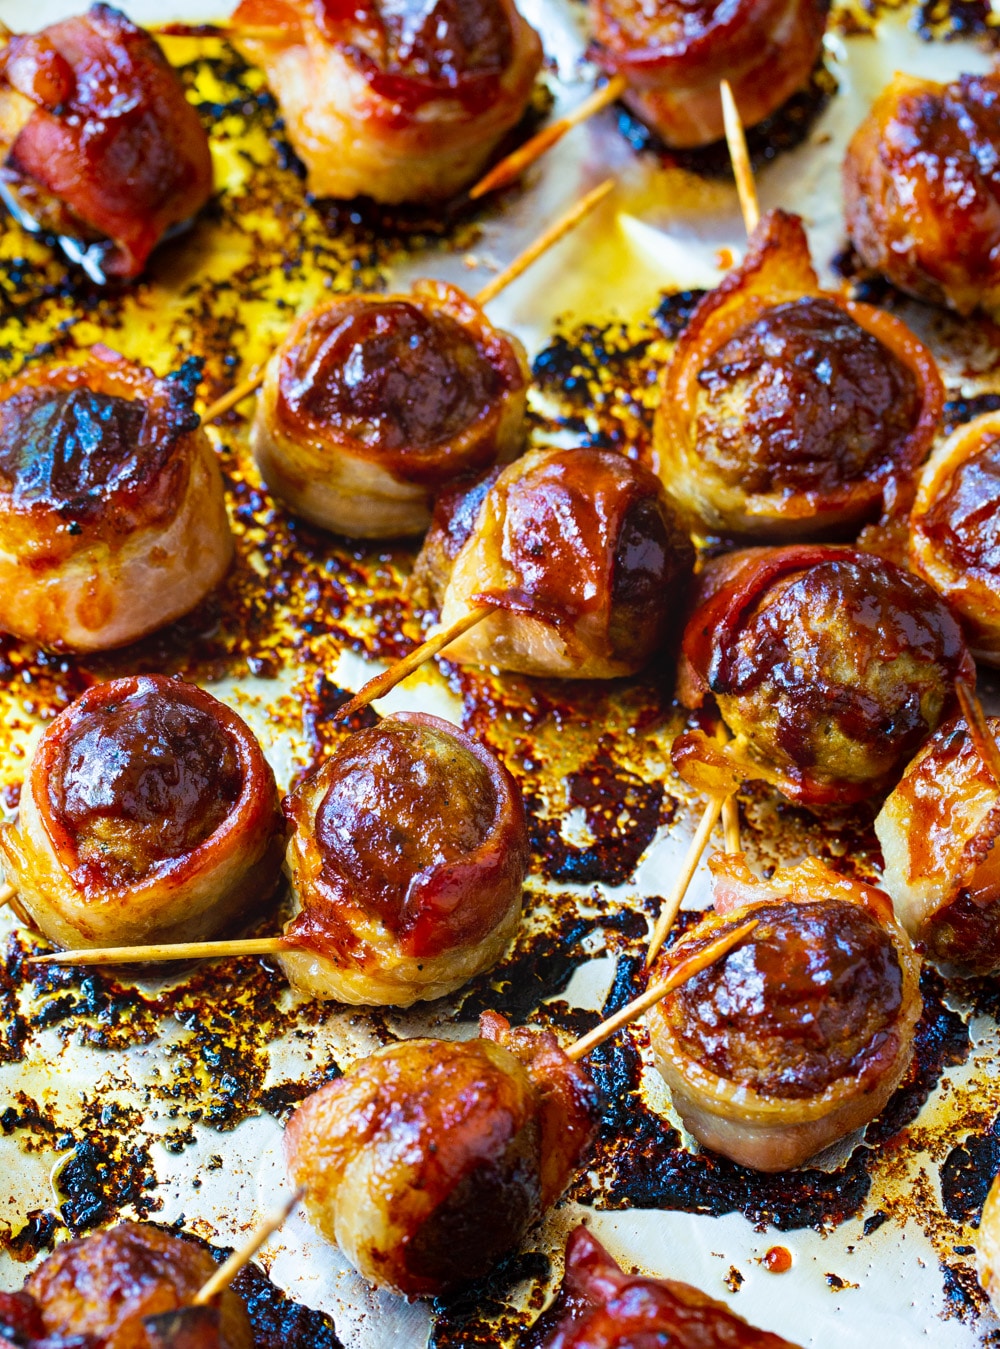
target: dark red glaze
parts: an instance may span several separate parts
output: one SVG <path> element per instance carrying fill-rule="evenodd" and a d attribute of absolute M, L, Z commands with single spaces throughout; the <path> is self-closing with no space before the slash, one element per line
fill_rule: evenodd
<path fill-rule="evenodd" d="M 83 890 L 117 888 L 196 866 L 199 856 L 207 861 L 212 849 L 227 850 L 242 830 L 261 851 L 256 880 L 261 881 L 275 870 L 275 851 L 280 855 L 284 830 L 273 775 L 250 731 L 236 714 L 198 687 L 164 676 L 133 676 L 93 686 L 60 715 L 44 736 L 32 765 L 32 790 L 44 792 L 43 813 L 47 832 L 77 886 Z"/>
<path fill-rule="evenodd" d="M 682 77 L 685 83 L 731 67 L 740 68 L 769 49 L 773 29 L 785 8 L 781 0 L 664 0 L 652 5 L 641 0 L 591 0 L 598 40 L 595 56 L 610 73 L 626 72 L 630 81 L 658 83 L 672 75 Z M 826 5 L 816 4 L 820 35 L 825 25 Z"/>
<path fill-rule="evenodd" d="M 192 407 L 200 378 L 200 363 L 191 360 L 163 380 L 102 346 L 95 346 L 84 364 L 58 367 L 30 366 L 0 386 L 0 513 L 25 517 L 30 534 L 30 554 L 40 562 L 67 552 L 82 545 L 81 533 L 92 531 L 110 544 L 138 529 L 173 518 L 191 470 L 184 443 L 200 422 Z"/>
<path fill-rule="evenodd" d="M 165 860 L 186 855 L 210 837 L 229 814 L 242 791 L 243 775 L 237 746 L 214 714 L 191 701 L 180 684 L 150 683 L 118 701 L 105 701 L 85 708 L 78 704 L 71 724 L 62 737 L 49 779 L 49 800 L 53 815 L 75 839 L 77 856 L 107 884 L 125 883 L 148 874 Z"/>
<path fill-rule="evenodd" d="M 501 1044 L 526 1066 L 539 1098 L 539 1122 L 541 1135 L 540 1202 L 543 1211 L 556 1202 L 595 1138 L 601 1101 L 599 1092 L 585 1067 L 570 1060 L 552 1033 L 525 1027 L 512 1028 L 506 1017 L 488 1010 L 480 1016 L 480 1035 Z"/>
<path fill-rule="evenodd" d="M 128 1222 L 81 1239 L 65 1242 L 29 1276 L 25 1286 L 38 1305 L 48 1334 L 96 1337 L 109 1349 L 156 1349 L 145 1332 L 144 1319 L 187 1306 L 217 1267 L 206 1247 L 148 1224 Z M 236 1294 L 227 1289 L 215 1300 L 220 1314 L 219 1349 L 252 1349 L 253 1338 L 245 1306 Z"/>
<path fill-rule="evenodd" d="M 0 1342 L 15 1349 L 103 1349 L 104 1341 L 88 1335 L 76 1335 L 66 1336 L 47 1333 L 37 1304 L 29 1294 L 22 1290 L 13 1293 L 0 1292 Z M 204 1349 L 216 1349 L 213 1345 Z"/>
<path fill-rule="evenodd" d="M 128 280 L 141 274 L 150 252 L 168 228 L 193 216 L 211 196 L 213 177 L 207 137 L 177 77 L 152 37 L 108 5 L 94 4 L 86 14 L 57 23 L 33 35 L 15 36 L 0 55 L 0 94 L 4 83 L 31 99 L 36 106 L 10 146 L 1 174 L 17 191 L 22 205 L 47 229 L 91 240 L 106 239 L 113 245 L 102 263 L 105 274 Z"/>
<path fill-rule="evenodd" d="M 820 900 L 808 903 L 778 902 L 753 909 L 759 925 L 738 948 L 665 998 L 661 1008 L 686 1054 L 720 1077 L 768 1096 L 793 1099 L 813 1097 L 846 1076 L 858 1077 L 895 1027 L 902 1000 L 902 973 L 891 937 L 861 906 L 840 900 Z M 684 945 L 686 956 L 708 944 L 708 938 Z"/>
<path fill-rule="evenodd" d="M 473 116 L 485 111 L 499 96 L 501 79 L 513 55 L 514 37 L 508 13 L 498 0 L 371 0 L 243 0 L 233 17 L 234 23 L 251 27 L 278 24 L 288 29 L 290 39 L 300 32 L 304 20 L 311 20 L 329 44 L 341 48 L 363 74 L 374 92 L 410 113 L 437 99 L 455 99 Z"/>
<path fill-rule="evenodd" d="M 432 956 L 455 946 L 477 943 L 490 933 L 508 909 L 512 888 L 519 888 L 527 871 L 528 845 L 523 805 L 513 778 L 489 752 L 444 720 L 413 712 L 392 716 L 376 727 L 353 734 L 321 768 L 326 790 L 313 821 L 297 818 L 299 828 L 314 833 L 321 863 L 316 885 L 303 900 L 303 908 L 285 934 L 290 943 L 324 952 L 355 944 L 354 932 L 339 911 L 359 907 L 379 920 L 411 956 Z M 293 801 L 292 816 L 301 814 Z"/>
<path fill-rule="evenodd" d="M 277 413 L 283 424 L 321 438 L 332 433 L 350 436 L 382 466 L 406 482 L 432 486 L 483 470 L 490 462 L 492 444 L 486 439 L 477 441 L 465 452 L 441 448 L 489 418 L 502 395 L 523 388 L 524 378 L 513 347 L 498 333 L 472 329 L 431 305 L 395 299 L 342 301 L 318 312 L 301 331 L 300 340 L 284 352 L 279 379 Z"/>
<path fill-rule="evenodd" d="M 1000 140 L 1000 74 L 994 71 L 981 75 L 963 75 L 949 85 L 898 75 L 876 102 L 849 145 L 843 169 L 848 234 L 863 261 L 904 290 L 970 312 L 980 301 L 993 302 L 1000 279 L 1000 166 L 995 149 Z"/>
<path fill-rule="evenodd" d="M 937 493 L 920 521 L 921 532 L 933 541 L 956 570 L 976 570 L 1000 579 L 1000 437 L 990 437 L 982 447 L 954 469 L 944 490 Z"/>
<path fill-rule="evenodd" d="M 716 350 L 698 375 L 697 452 L 728 484 L 741 486 L 747 493 L 829 492 L 893 466 L 899 447 L 914 430 L 921 413 L 921 400 L 915 375 L 899 358 L 836 303 L 821 296 L 808 296 L 767 309 Z"/>
<path fill-rule="evenodd" d="M 687 572 L 693 552 L 654 476 L 643 466 L 611 451 L 569 450 L 552 455 L 529 472 L 495 488 L 499 500 L 495 511 L 503 521 L 502 558 L 517 580 L 509 591 L 483 594 L 500 607 L 532 614 L 559 624 L 577 621 L 604 608 L 608 611 L 608 645 L 613 655 L 634 651 L 638 643 L 651 653 L 664 639 L 671 613 L 671 590 Z"/>
<path fill-rule="evenodd" d="M 775 1334 L 756 1329 L 719 1302 L 682 1282 L 626 1273 L 583 1225 L 572 1231 L 567 1241 L 564 1283 L 556 1302 L 528 1335 L 525 1349 L 786 1349 L 797 1347 Z"/>
<path fill-rule="evenodd" d="M 767 747 L 793 798 L 809 805 L 850 804 L 888 786 L 949 708 L 958 676 L 974 684 L 976 672 L 955 617 L 927 584 L 885 560 L 848 549 L 819 545 L 739 551 L 709 564 L 702 574 L 700 600 L 684 631 L 678 693 L 688 708 L 700 708 L 709 694 L 741 703 L 750 725 L 741 727 L 754 748 L 754 715 L 764 709 L 777 718 Z M 824 737 L 831 733 L 854 745 L 857 759 L 839 773 L 831 773 L 823 761 Z"/>

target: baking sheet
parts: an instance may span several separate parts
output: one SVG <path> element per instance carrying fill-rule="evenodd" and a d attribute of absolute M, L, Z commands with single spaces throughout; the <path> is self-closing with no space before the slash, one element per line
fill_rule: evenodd
<path fill-rule="evenodd" d="M 300 1005 L 260 962 L 210 967 L 189 978 L 157 983 L 73 977 L 39 992 L 21 986 L 15 954 L 30 938 L 0 913 L 0 937 L 12 932 L 3 992 L 8 1038 L 0 1054 L 0 1167 L 8 1183 L 0 1189 L 0 1284 L 20 1286 L 33 1234 L 63 1208 L 86 1231 L 86 1195 L 104 1196 L 103 1222 L 120 1213 L 178 1222 L 221 1243 L 237 1241 L 270 1208 L 283 1185 L 279 1116 L 291 1082 L 318 1079 L 394 1034 L 469 1034 L 447 1007 L 388 1015 Z M 559 1281 L 558 1256 L 565 1234 L 582 1216 L 622 1263 L 693 1282 L 752 1321 L 805 1345 L 836 1349 L 864 1342 L 966 1348 L 1000 1341 L 1000 1324 L 975 1290 L 970 1222 L 945 1213 L 940 1176 L 967 1135 L 979 1180 L 1000 1101 L 997 1024 L 982 988 L 943 991 L 958 1015 L 939 1023 L 960 1039 L 967 1021 L 974 1046 L 963 1063 L 946 1069 L 916 1120 L 889 1146 L 873 1146 L 870 1193 L 846 1220 L 781 1232 L 743 1216 L 564 1204 L 529 1238 L 529 1249 L 554 1260 L 528 1262 L 501 1287 L 499 1321 L 477 1307 L 436 1312 L 371 1290 L 296 1214 L 263 1258 L 276 1282 L 305 1303 L 329 1310 L 348 1349 L 505 1341 L 522 1310 Z M 634 154 L 609 112 L 565 140 L 517 192 L 442 243 L 368 248 L 364 284 L 400 284 L 429 273 L 473 290 L 585 190 L 612 172 L 621 186 L 597 214 L 491 306 L 493 320 L 518 332 L 534 354 L 548 345 L 556 328 L 579 340 L 579 323 L 634 323 L 646 337 L 658 292 L 710 286 L 721 276 L 720 259 L 741 254 L 744 234 L 732 185 Z M 302 697 L 306 672 L 350 690 L 364 682 L 396 619 L 417 635 L 405 602 L 396 600 L 406 567 L 406 551 L 346 549 L 340 544 L 329 555 L 346 580 L 341 628 L 302 648 L 277 639 L 272 663 L 194 654 L 187 668 L 252 721 L 284 786 L 315 757 L 330 727 L 315 728 L 317 701 Z M 633 733 L 656 692 L 572 690 L 552 697 L 526 681 L 506 680 L 503 695 L 428 671 L 378 705 L 380 711 L 417 706 L 476 725 L 490 704 L 504 714 L 488 734 L 508 755 L 524 739 L 543 763 L 544 811 L 555 819 L 554 845 L 584 848 L 593 840 L 593 820 L 557 789 L 599 743 L 638 784 L 663 779 L 672 721 L 664 716 L 646 736 Z M 846 139 L 895 68 L 939 78 L 988 66 L 988 51 L 976 41 L 928 42 L 914 32 L 912 9 L 881 14 L 876 35 L 829 36 L 827 62 L 839 89 L 802 144 L 758 172 L 762 207 L 782 204 L 804 214 L 820 271 L 833 281 L 832 259 L 844 246 L 838 171 Z M 71 340 L 82 346 L 100 336 L 135 354 L 179 350 L 185 333 L 202 333 L 196 302 L 206 275 L 240 276 L 246 258 L 212 248 L 211 226 L 197 235 L 206 256 L 177 252 L 184 266 L 163 269 L 114 326 L 100 306 L 77 324 Z M 631 876 L 619 884 L 534 882 L 534 904 L 579 905 L 583 913 L 616 909 L 644 920 L 676 869 L 698 807 L 669 779 L 653 836 Z M 71 662 L 39 670 L 4 648 L 0 697 L 8 810 L 40 717 L 72 695 L 80 670 Z M 985 320 L 953 321 L 923 306 L 896 304 L 943 356 L 951 398 L 999 389 L 1000 335 Z M 591 75 L 581 65 L 583 8 L 570 0 L 523 0 L 557 66 L 551 81 L 557 111 L 582 97 Z M 287 305 L 304 308 L 318 293 L 316 273 L 254 295 L 252 319 L 235 325 L 229 354 L 247 366 L 287 321 Z M 556 1004 L 599 1009 L 629 946 L 594 927 Z M 850 831 L 819 841 L 802 826 L 777 827 L 760 800 L 743 803 L 754 842 L 790 858 L 805 847 L 851 848 Z M 246 538 L 270 519 L 242 465 L 239 423 L 217 435 L 237 484 Z M 212 0 L 135 0 L 123 7 L 140 22 L 218 18 Z M 60 0 L 0 0 L 0 18 L 13 29 L 36 27 L 72 10 Z M 245 228 L 255 247 L 280 249 L 297 216 L 261 209 Z M 20 313 L 4 291 L 3 327 L 32 333 L 61 302 L 46 294 Z M 240 1082 L 225 1083 L 226 1054 L 250 1055 L 260 1070 L 248 1109 L 240 1111 Z M 43 267 L 42 252 L 5 221 L 0 258 Z M 772 1276 L 759 1261 L 775 1243 L 793 1251 L 792 1271 Z M 676 1126 L 658 1078 L 645 1073 L 646 1102 Z M 241 561 L 264 572 L 280 562 L 264 540 Z M 222 139 L 219 165 L 234 192 L 246 186 Z M 176 652 L 145 648 L 142 667 L 176 666 Z M 822 1163 L 838 1175 L 859 1142 L 855 1137 Z M 708 902 L 703 871 L 687 901 L 695 909 Z M 305 569 L 319 567 L 323 548 L 312 540 Z M 607 408 L 581 417 L 597 433 Z M 173 60 L 191 58 L 183 41 L 172 40 Z M 598 1167 L 588 1193 L 600 1197 L 604 1180 Z M 551 419 L 539 418 L 538 436 L 557 433 Z M 335 258 L 326 260 L 334 286 L 343 284 Z M 5 356 L 5 373 L 26 355 L 16 349 Z M 609 343 L 619 353 L 627 338 L 612 328 Z"/>

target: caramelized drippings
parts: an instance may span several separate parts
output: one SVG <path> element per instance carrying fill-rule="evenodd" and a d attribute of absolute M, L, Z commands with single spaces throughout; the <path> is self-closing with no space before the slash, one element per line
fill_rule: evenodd
<path fill-rule="evenodd" d="M 77 716 L 64 741 L 48 787 L 54 815 L 74 834 L 77 854 L 85 868 L 109 884 L 124 884 L 147 876 L 161 863 L 188 854 L 216 830 L 238 799 L 243 782 L 236 746 L 210 714 L 189 704 L 179 690 L 169 696 L 158 690 L 140 691 L 118 703 L 90 708 Z"/>
<path fill-rule="evenodd" d="M 957 570 L 979 570 L 1000 578 L 1000 437 L 991 437 L 982 448 L 959 465 L 952 474 L 946 488 L 935 499 L 921 521 L 922 531 L 935 541 Z"/>
<path fill-rule="evenodd" d="M 480 845 L 496 821 L 497 796 L 486 766 L 449 736 L 427 725 L 394 721 L 356 733 L 336 757 L 336 770 L 316 815 L 316 833 L 322 855 L 322 878 L 331 889 L 375 913 L 394 935 L 404 933 L 415 919 L 406 906 L 412 881 L 428 869 L 462 861 Z"/>
<path fill-rule="evenodd" d="M 756 911 L 760 923 L 744 944 L 673 993 L 663 1003 L 665 1014 L 685 1052 L 719 1076 L 771 1096 L 796 1099 L 815 1095 L 845 1076 L 858 1074 L 893 1024 L 902 1004 L 902 972 L 890 937 L 862 907 L 838 899 L 805 903 L 781 902 Z"/>
<path fill-rule="evenodd" d="M 66 389 L 28 386 L 0 403 L 0 476 L 16 507 L 23 509 L 37 503 L 53 509 L 68 505 L 78 514 L 91 504 L 94 510 L 100 510 L 107 495 L 124 481 L 132 481 L 136 474 L 136 456 L 147 411 L 144 402 L 93 391 L 85 387 Z"/>
<path fill-rule="evenodd" d="M 755 493 L 794 491 L 827 492 L 860 479 L 889 459 L 912 431 L 920 414 L 919 392 L 913 373 L 887 348 L 830 299 L 808 296 L 775 306 L 744 327 L 714 353 L 698 377 L 697 453 L 729 483 Z"/>

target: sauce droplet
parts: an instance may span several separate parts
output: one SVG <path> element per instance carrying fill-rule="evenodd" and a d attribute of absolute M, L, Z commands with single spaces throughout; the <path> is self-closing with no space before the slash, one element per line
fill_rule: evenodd
<path fill-rule="evenodd" d="M 781 1274 L 789 1271 L 792 1266 L 792 1256 L 787 1248 L 780 1246 L 773 1246 L 767 1250 L 763 1257 L 762 1262 L 765 1268 L 773 1274 Z"/>

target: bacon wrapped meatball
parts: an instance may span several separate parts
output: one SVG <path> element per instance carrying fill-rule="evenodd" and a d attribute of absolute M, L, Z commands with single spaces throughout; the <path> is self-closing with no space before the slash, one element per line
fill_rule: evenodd
<path fill-rule="evenodd" d="M 997 158 L 1000 130 L 1000 71 L 964 76 L 947 85 L 898 73 L 876 101 L 848 146 L 843 175 L 847 226 L 850 239 L 863 262 L 907 293 L 944 304 L 965 315 L 980 306 L 992 312 L 1000 299 L 1000 165 Z"/>
<path fill-rule="evenodd" d="M 317 196 L 349 199 L 362 194 L 383 203 L 422 202 L 448 199 L 476 179 L 503 136 L 523 117 L 542 61 L 541 41 L 510 0 L 360 0 L 347 6 L 335 0 L 242 0 L 231 22 L 246 31 L 236 45 L 262 68 L 280 104 L 289 139 L 307 168 L 309 188 Z M 253 28 L 274 30 L 254 36 Z"/>
<path fill-rule="evenodd" d="M 697 532 L 776 540 L 846 537 L 875 516 L 908 507 L 915 473 L 930 449 L 942 415 L 943 389 L 933 356 L 900 320 L 880 310 L 822 291 L 812 264 L 801 218 L 772 210 L 754 232 L 745 261 L 699 303 L 664 372 L 654 430 L 655 463 L 669 495 Z"/>
<path fill-rule="evenodd" d="M 447 722 L 425 714 L 398 712 L 371 729 L 354 733 L 292 797 L 286 807 L 296 828 L 286 857 L 296 913 L 284 934 L 290 948 L 279 957 L 292 986 L 311 995 L 350 1003 L 404 1006 L 450 993 L 496 962 L 516 931 L 529 856 L 526 821 L 519 791 L 510 774 L 488 750 Z"/>
<path fill-rule="evenodd" d="M 629 87 L 623 101 L 672 148 L 699 147 L 721 139 L 725 133 L 719 89 L 721 79 L 729 79 L 744 126 L 753 126 L 774 112 L 794 93 L 807 84 L 820 55 L 829 4 L 827 0 L 663 0 L 589 0 L 596 41 L 590 54 L 609 75 L 624 75 Z"/>
<path fill-rule="evenodd" d="M 216 1264 L 209 1252 L 196 1244 L 148 1224 L 128 1223 L 60 1245 L 27 1279 L 24 1292 L 32 1299 L 46 1336 L 82 1337 L 81 1349 L 91 1341 L 96 1349 L 160 1349 L 164 1338 L 149 1334 L 145 1318 L 153 1318 L 162 1326 L 164 1314 L 186 1306 L 215 1272 Z M 253 1349 L 254 1340 L 244 1301 L 228 1288 L 217 1298 L 218 1330 L 216 1341 L 203 1339 L 198 1349 Z"/>
<path fill-rule="evenodd" d="M 201 369 L 194 360 L 163 380 L 103 348 L 94 348 L 81 366 L 30 367 L 0 386 L 0 628 L 51 648 L 93 652 L 124 645 L 175 620 L 195 607 L 221 579 L 231 563 L 233 547 L 218 462 L 192 406 Z"/>
<path fill-rule="evenodd" d="M 989 413 L 960 428 L 938 448 L 924 467 L 910 521 L 909 557 L 911 567 L 947 599 L 963 621 L 974 657 L 1000 667 L 1000 414 Z"/>
<path fill-rule="evenodd" d="M 280 871 L 286 831 L 273 774 L 248 726 L 229 708 L 195 686 L 160 676 L 132 676 L 92 687 L 50 724 L 37 746 L 21 795 L 18 821 L 0 829 L 0 852 L 6 877 L 18 892 L 18 904 L 52 942 L 70 949 L 207 939 L 247 925 L 274 891 Z"/>
<path fill-rule="evenodd" d="M 415 569 L 414 594 L 419 604 L 439 607 L 444 627 L 480 604 L 496 605 L 496 611 L 446 648 L 447 659 L 538 675 L 581 678 L 610 678 L 637 673 L 664 641 L 693 563 L 693 550 L 655 477 L 646 468 L 610 450 L 533 450 L 500 472 L 469 488 L 443 495 Z"/>
<path fill-rule="evenodd" d="M 409 1296 L 435 1296 L 484 1276 L 500 1258 L 516 1247 L 531 1224 L 557 1200 L 596 1132 L 599 1097 L 585 1069 L 569 1061 L 551 1033 L 510 1029 L 503 1017 L 488 1012 L 481 1021 L 482 1038 L 463 1042 L 415 1039 L 381 1049 L 314 1093 L 293 1114 L 285 1134 L 286 1161 L 295 1184 L 307 1186 L 305 1204 L 310 1220 L 369 1281 Z"/>
<path fill-rule="evenodd" d="M 0 190 L 18 219 L 29 227 L 59 236 L 66 252 L 96 279 L 134 279 L 144 270 L 149 254 L 168 231 L 192 218 L 212 195 L 213 171 L 207 136 L 176 75 L 153 38 L 111 6 L 97 2 L 86 13 L 52 25 L 36 34 L 12 37 L 0 54 Z"/>
<path fill-rule="evenodd" d="M 699 730 L 677 737 L 672 752 L 675 768 L 699 790 L 729 794 L 743 778 L 764 778 L 795 803 L 818 809 L 850 806 L 890 789 L 916 748 L 935 730 L 953 702 L 957 677 L 973 686 L 976 672 L 955 617 L 926 583 L 881 558 L 845 548 L 815 545 L 772 549 L 749 549 L 712 560 L 701 573 L 698 600 L 683 637 L 678 692 L 685 707 L 698 710 L 712 697 L 739 746 L 721 748 Z"/>
<path fill-rule="evenodd" d="M 659 958 L 650 979 L 663 979 L 676 963 L 753 915 L 759 923 L 740 946 L 667 996 L 650 1011 L 648 1021 L 656 1062 L 686 1128 L 704 1145 L 741 1164 L 768 1172 L 792 1168 L 876 1117 L 898 1085 L 912 1057 L 914 1029 L 921 1010 L 918 960 L 903 929 L 894 921 L 890 899 L 879 890 L 839 876 L 814 859 L 757 883 L 741 853 L 712 858 L 719 912 L 707 918 Z"/>
<path fill-rule="evenodd" d="M 341 296 L 300 318 L 270 361 L 251 432 L 251 445 L 264 480 L 274 493 L 313 524 L 354 537 L 375 538 L 425 532 L 431 521 L 431 497 L 446 484 L 510 461 L 521 448 L 529 368 L 523 347 L 516 338 L 492 327 L 480 307 L 457 289 L 440 282 L 421 281 L 408 296 Z"/>
<path fill-rule="evenodd" d="M 626 1274 L 584 1225 L 571 1231 L 566 1246 L 564 1282 L 558 1299 L 532 1331 L 532 1343 L 539 1349 L 637 1349 L 661 1345 L 673 1349 L 798 1349 L 790 1342 L 774 1334 L 758 1330 L 717 1301 L 684 1282 Z"/>
<path fill-rule="evenodd" d="M 970 735 L 966 722 L 959 717 L 940 728 L 916 755 L 874 822 L 884 857 L 883 885 L 893 900 L 896 916 L 910 934 L 937 960 L 971 974 L 984 975 L 1000 971 L 1000 817 L 1000 789 Z M 1000 733 L 1000 718 L 989 718 L 988 726 L 995 739 Z"/>

